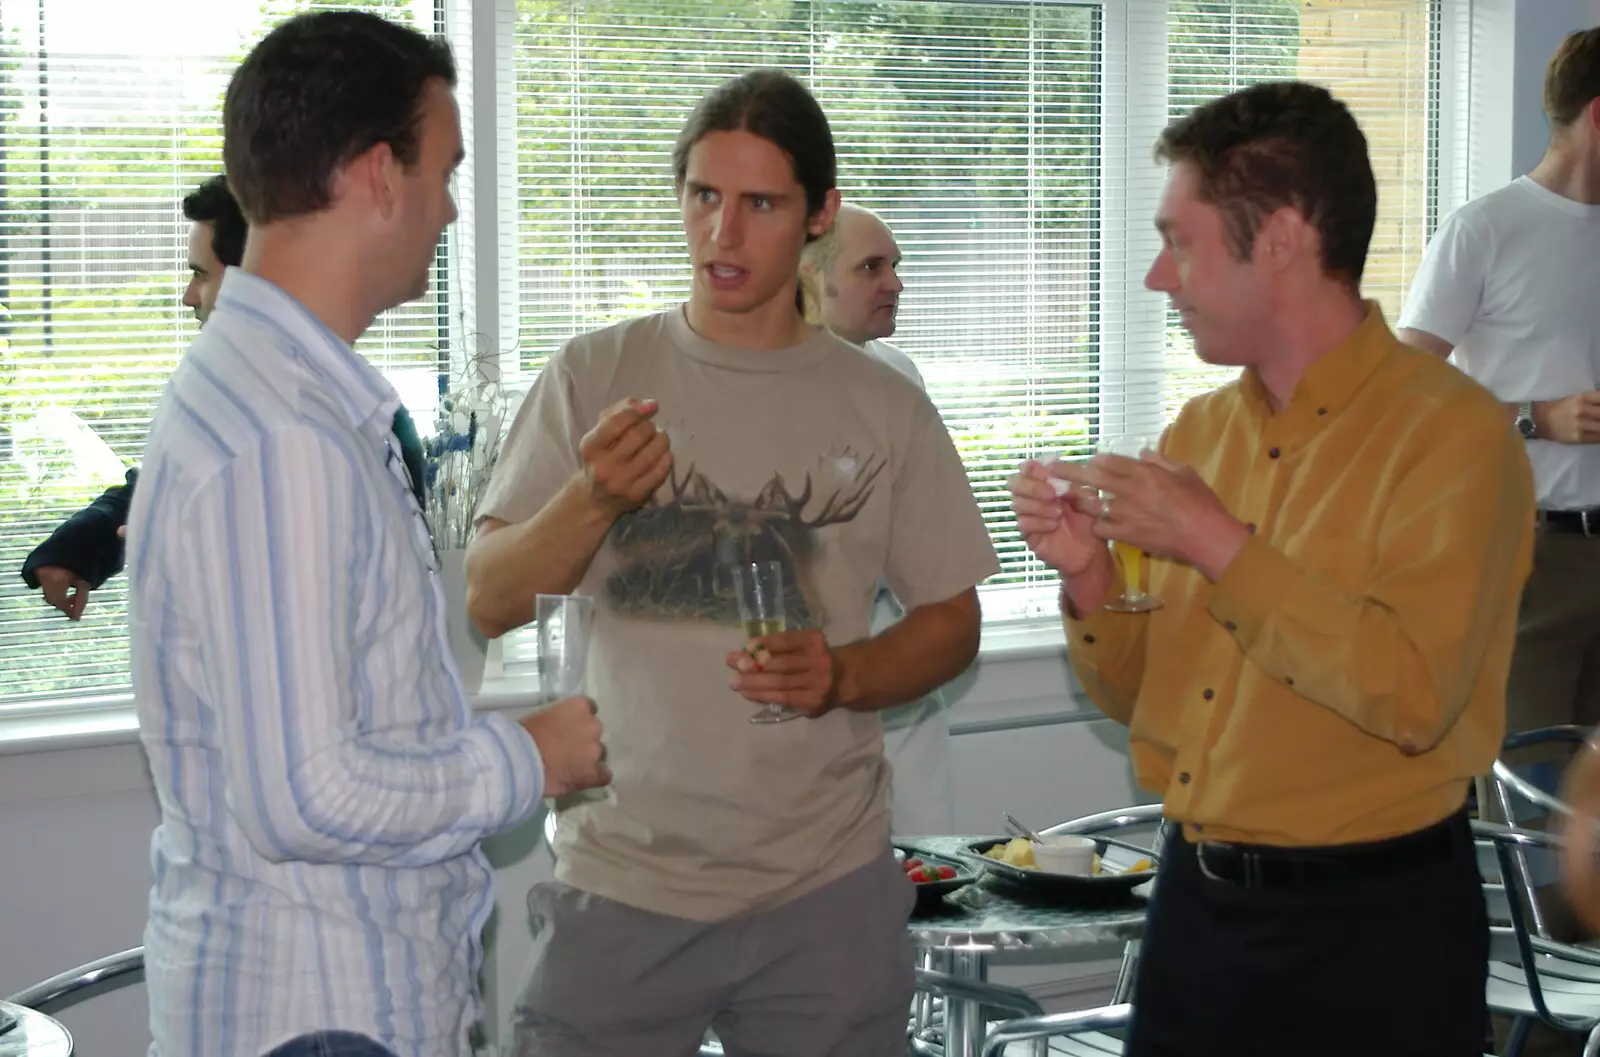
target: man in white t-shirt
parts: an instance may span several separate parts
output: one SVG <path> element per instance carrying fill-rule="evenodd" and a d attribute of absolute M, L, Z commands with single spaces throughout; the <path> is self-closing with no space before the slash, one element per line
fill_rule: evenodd
<path fill-rule="evenodd" d="M 894 335 L 900 294 L 904 286 L 897 273 L 902 256 L 894 236 L 883 220 L 867 208 L 844 202 L 827 234 L 807 245 L 802 262 L 808 321 L 821 324 L 926 389 L 921 373 L 907 354 L 884 339 Z M 942 691 L 936 690 L 921 699 L 880 713 L 884 729 L 884 752 L 892 767 L 891 805 L 893 830 L 903 835 L 952 833 L 954 802 L 948 710 Z M 872 614 L 872 631 L 878 633 L 897 622 L 905 611 L 887 584 L 880 584 Z"/>
<path fill-rule="evenodd" d="M 1508 732 L 1559 724 L 1600 722 L 1600 537 L 1600 461 L 1600 299 L 1595 296 L 1600 267 L 1600 27 L 1571 34 L 1561 45 L 1547 68 L 1543 103 L 1553 131 L 1548 151 L 1531 173 L 1460 208 L 1441 225 L 1427 251 L 1400 317 L 1401 339 L 1453 361 L 1502 400 L 1522 435 L 1534 470 L 1540 512 L 1534 569 L 1522 599 L 1517 643 L 1508 688 Z"/>

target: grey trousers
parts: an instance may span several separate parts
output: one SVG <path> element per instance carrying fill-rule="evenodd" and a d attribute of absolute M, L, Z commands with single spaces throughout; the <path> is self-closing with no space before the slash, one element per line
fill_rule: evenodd
<path fill-rule="evenodd" d="M 730 1057 L 894 1057 L 906 1053 L 907 1024 L 914 983 L 914 951 L 906 927 L 916 893 L 886 849 L 882 858 L 786 905 L 747 917 L 709 924 L 654 914 L 552 882 L 534 886 L 527 899 L 535 938 L 528 978 L 514 1011 L 514 1057 L 686 1057 L 696 1052 L 709 1026 Z"/>

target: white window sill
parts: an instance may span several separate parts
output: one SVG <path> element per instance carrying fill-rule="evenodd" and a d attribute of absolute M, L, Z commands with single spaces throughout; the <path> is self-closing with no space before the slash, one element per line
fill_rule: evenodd
<path fill-rule="evenodd" d="M 138 741 L 138 726 L 131 693 L 116 693 L 87 698 L 77 698 L 8 712 L 0 710 L 0 756 L 134 743 Z M 985 628 L 979 664 L 986 665 L 1064 655 L 1065 645 L 1063 628 L 1057 621 L 998 625 Z M 538 676 L 518 666 L 508 674 L 492 663 L 480 690 L 471 697 L 477 711 L 530 708 L 538 693 Z"/>

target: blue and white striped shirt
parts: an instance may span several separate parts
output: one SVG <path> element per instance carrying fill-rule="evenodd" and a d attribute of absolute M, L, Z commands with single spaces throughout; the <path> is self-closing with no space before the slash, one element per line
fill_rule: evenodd
<path fill-rule="evenodd" d="M 502 714 L 473 717 L 448 649 L 436 559 L 389 426 L 399 397 L 380 374 L 282 290 L 238 269 L 229 268 L 213 315 L 169 382 L 151 430 L 128 528 L 133 676 L 140 725 L 162 811 L 152 845 L 154 880 L 145 942 L 154 1054 L 160 1057 L 254 1057 L 305 1031 L 343 1029 L 366 1033 L 404 1057 L 467 1054 L 467 1032 L 481 1012 L 476 987 L 483 927 L 492 907 L 492 874 L 478 842 L 530 815 L 542 798 L 543 774 L 531 736 Z"/>

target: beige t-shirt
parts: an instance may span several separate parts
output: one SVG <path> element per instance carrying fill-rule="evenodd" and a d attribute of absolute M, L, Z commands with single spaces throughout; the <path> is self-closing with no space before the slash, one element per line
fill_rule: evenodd
<path fill-rule="evenodd" d="M 647 504 L 614 525 L 578 590 L 597 600 L 587 688 L 598 704 L 614 779 L 610 789 L 563 801 L 556 843 L 559 878 L 577 888 L 653 912 L 696 920 L 722 920 L 782 904 L 868 863 L 888 841 L 887 770 L 878 715 L 837 710 L 819 719 L 760 725 L 746 720 L 762 707 L 731 691 L 726 656 L 745 642 L 723 562 L 782 559 L 790 575 L 789 626 L 820 626 L 833 646 L 863 639 L 881 577 L 908 609 L 957 596 L 997 571 L 997 559 L 956 450 L 930 400 L 897 371 L 823 330 L 794 348 L 755 352 L 714 344 L 694 334 L 680 308 L 577 337 L 551 360 L 519 410 L 479 514 L 515 523 L 533 517 L 580 468 L 579 442 L 607 408 L 629 396 L 660 401 L 656 422 L 674 443 L 674 473 Z"/>

